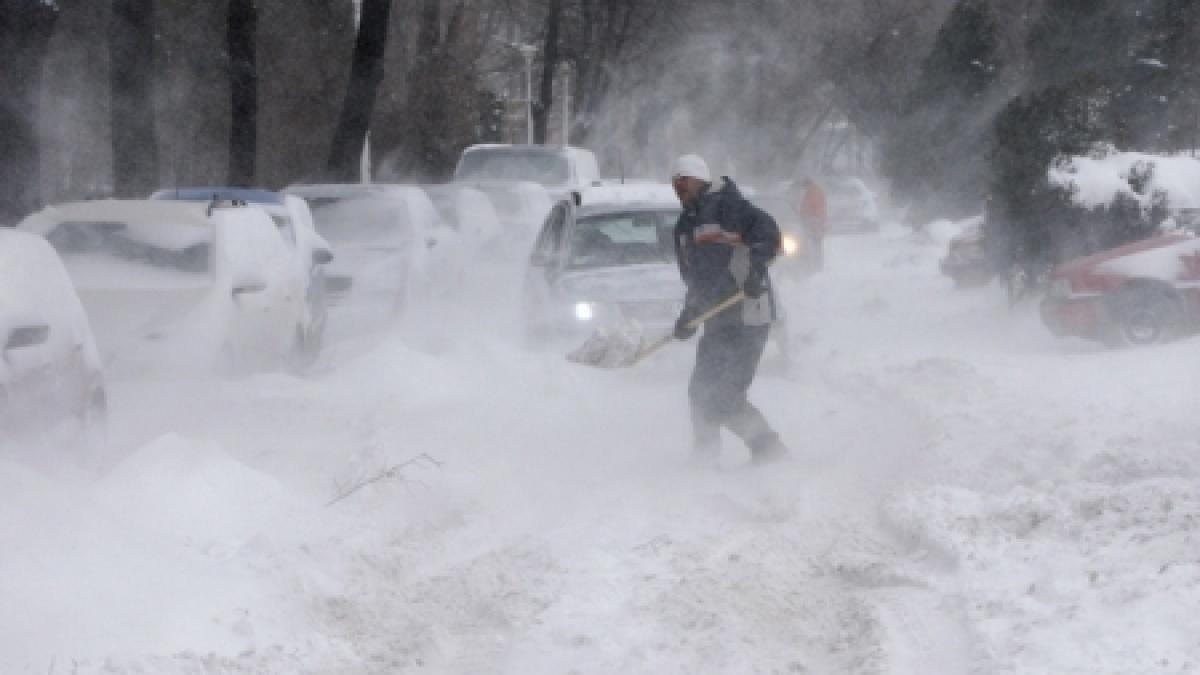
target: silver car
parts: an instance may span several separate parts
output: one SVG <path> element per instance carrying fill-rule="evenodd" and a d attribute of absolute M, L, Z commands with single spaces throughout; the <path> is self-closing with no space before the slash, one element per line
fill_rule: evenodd
<path fill-rule="evenodd" d="M 526 330 L 531 337 L 582 337 L 600 326 L 634 319 L 644 324 L 669 326 L 677 316 L 685 290 L 675 260 L 673 229 L 681 209 L 677 206 L 648 203 L 595 204 L 578 207 L 565 199 L 552 209 L 534 246 L 525 282 L 524 307 Z"/>

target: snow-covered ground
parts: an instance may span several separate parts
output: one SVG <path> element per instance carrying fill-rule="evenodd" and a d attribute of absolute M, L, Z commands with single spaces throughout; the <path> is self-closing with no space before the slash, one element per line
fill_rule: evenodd
<path fill-rule="evenodd" d="M 918 236 L 896 227 L 877 235 L 831 239 L 825 273 L 786 292 L 798 354 L 790 371 L 767 362 L 751 394 L 794 450 L 788 463 L 749 469 L 744 451 L 729 442 L 721 471 L 690 466 L 685 393 L 691 346 L 675 345 L 633 371 L 601 372 L 566 362 L 562 349 L 524 347 L 515 336 L 519 263 L 490 264 L 396 326 L 346 307 L 332 317 L 330 348 L 310 378 L 268 375 L 239 379 L 120 378 L 111 383 L 113 457 L 99 474 L 46 449 L 6 448 L 0 456 L 0 672 L 59 673 L 1179 673 L 1200 671 L 1200 424 L 1195 410 L 1200 374 L 1196 339 L 1143 350 L 1113 351 L 1050 337 L 1030 306 L 1009 310 L 998 288 L 956 293 L 935 264 L 955 226 L 943 223 Z"/>

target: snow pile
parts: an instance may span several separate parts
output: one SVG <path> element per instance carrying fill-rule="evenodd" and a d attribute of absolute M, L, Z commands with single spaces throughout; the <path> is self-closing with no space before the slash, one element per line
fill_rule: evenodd
<path fill-rule="evenodd" d="M 1073 200 L 1079 205 L 1090 208 L 1103 207 L 1112 203 L 1120 196 L 1130 198 L 1144 208 L 1149 208 L 1160 195 L 1166 199 L 1170 209 L 1200 209 L 1200 159 L 1187 156 L 1169 156 L 1132 152 L 1105 152 L 1092 156 L 1069 157 L 1057 163 L 1049 170 L 1050 183 L 1071 191 Z"/>
<path fill-rule="evenodd" d="M 48 476 L 11 461 L 0 462 L 0 488 L 6 499 L 0 514 L 0 534 L 8 550 L 0 559 L 0 630 L 0 670 L 13 673 L 23 666 L 44 669 L 57 655 L 65 661 L 141 651 L 151 643 L 161 652 L 242 653 L 266 645 L 294 641 L 305 634 L 303 601 L 292 594 L 297 577 L 310 576 L 288 552 L 291 538 L 313 526 L 304 522 L 312 513 L 285 494 L 276 481 L 228 457 L 219 447 L 169 435 L 148 444 L 102 480 L 88 485 L 57 472 Z"/>
<path fill-rule="evenodd" d="M 1200 610 L 1200 563 L 1194 549 L 1200 534 L 1200 503 L 1194 479 L 1161 478 L 1116 485 L 1077 483 L 1018 488 L 995 496 L 946 487 L 909 494 L 893 507 L 892 516 L 911 519 L 921 541 L 953 560 L 958 572 L 943 591 L 956 601 L 971 628 L 975 668 L 989 672 L 1054 673 L 1191 672 L 1200 665 L 1200 644 L 1196 640 Z"/>

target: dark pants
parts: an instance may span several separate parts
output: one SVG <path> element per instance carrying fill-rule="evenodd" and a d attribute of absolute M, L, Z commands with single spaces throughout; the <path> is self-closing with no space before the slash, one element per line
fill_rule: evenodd
<path fill-rule="evenodd" d="M 744 441 L 753 452 L 765 451 L 778 442 L 778 438 L 758 409 L 747 400 L 747 392 L 753 380 L 768 339 L 770 326 L 727 325 L 705 330 L 699 341 L 696 361 L 689 385 L 689 395 L 696 450 L 702 453 L 719 451 L 720 445 L 720 430 L 723 425 Z"/>

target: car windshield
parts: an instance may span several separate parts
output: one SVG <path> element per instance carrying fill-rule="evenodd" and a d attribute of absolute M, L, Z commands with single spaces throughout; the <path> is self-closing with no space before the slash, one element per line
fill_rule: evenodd
<path fill-rule="evenodd" d="M 404 238 L 405 234 L 402 221 L 404 211 L 402 205 L 386 199 L 366 197 L 308 197 L 308 201 L 316 228 L 331 244 L 381 244 L 394 243 Z"/>
<path fill-rule="evenodd" d="M 210 268 L 211 246 L 211 230 L 198 231 L 192 226 L 173 227 L 165 224 L 156 232 L 140 232 L 123 223 L 101 222 L 66 222 L 58 225 L 47 235 L 47 239 L 64 258 L 106 258 L 136 265 L 192 274 L 206 274 Z"/>
<path fill-rule="evenodd" d="M 456 180 L 501 181 L 529 181 L 546 185 L 559 185 L 567 182 L 569 178 L 568 160 L 563 156 L 555 153 L 528 149 L 495 148 L 473 150 L 464 154 L 455 176 Z"/>
<path fill-rule="evenodd" d="M 678 211 L 663 210 L 616 213 L 609 213 L 582 217 L 578 220 L 571 246 L 570 267 L 597 267 L 652 263 L 669 263 L 674 261 L 673 229 L 678 216 Z"/>

